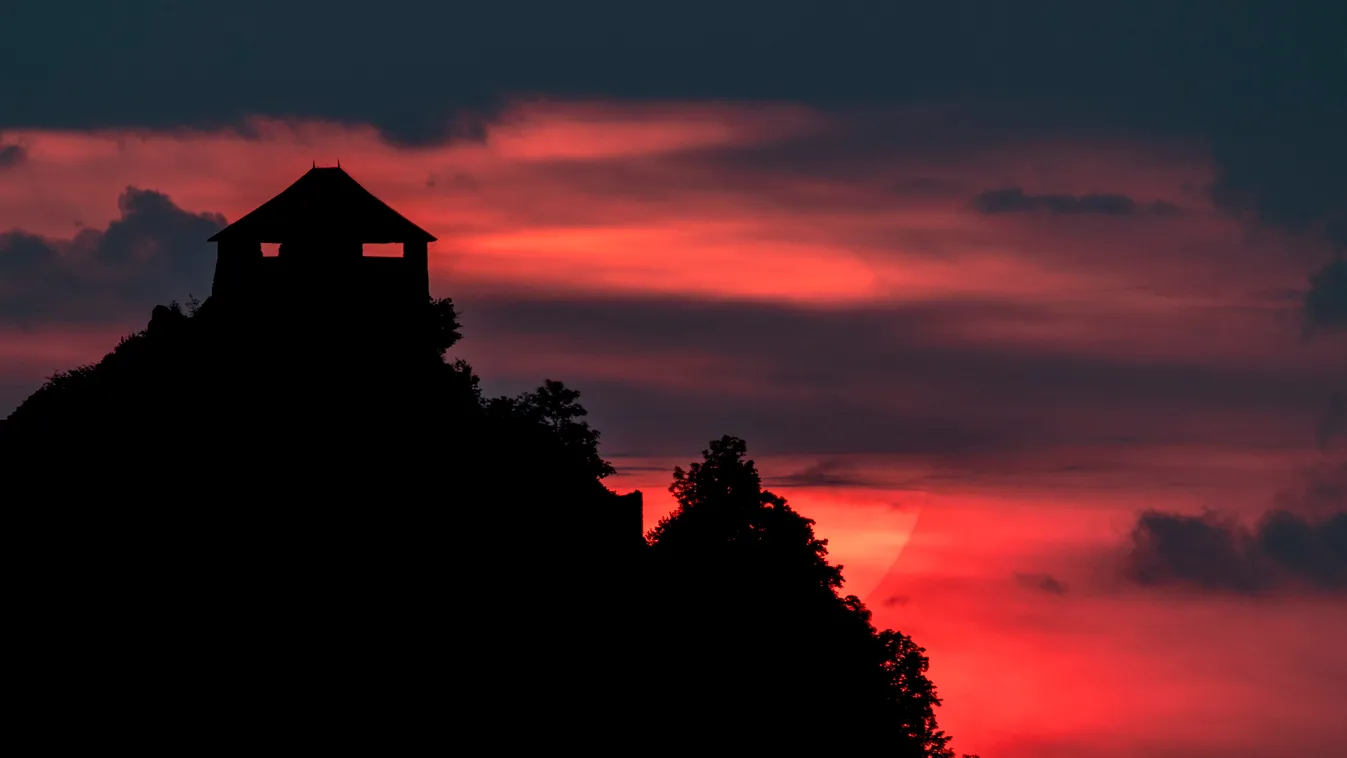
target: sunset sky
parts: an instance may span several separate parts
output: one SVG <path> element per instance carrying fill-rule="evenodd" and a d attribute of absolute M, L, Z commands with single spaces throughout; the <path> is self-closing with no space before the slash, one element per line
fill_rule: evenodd
<path fill-rule="evenodd" d="M 722 433 L 745 438 L 769 485 L 810 518 L 879 624 L 903 630 L 927 648 L 954 749 L 993 758 L 1347 755 L 1347 407 L 1347 5 L 1290 2 L 975 3 L 616 3 L 407 6 L 333 1 L 300 10 L 242 1 L 225 8 L 134 1 L 28 5 L 0 12 L 0 349 L 0 416 L 9 413 L 52 372 L 95 361 L 147 321 L 154 304 L 209 295 L 215 251 L 205 238 L 287 187 L 312 165 L 342 165 L 358 182 L 431 233 L 431 291 L 455 299 L 466 336 L 453 352 L 471 362 L 492 394 L 522 392 L 552 377 L 579 389 L 618 472 L 610 487 L 644 490 L 648 527 L 670 510 L 669 475 Z"/>

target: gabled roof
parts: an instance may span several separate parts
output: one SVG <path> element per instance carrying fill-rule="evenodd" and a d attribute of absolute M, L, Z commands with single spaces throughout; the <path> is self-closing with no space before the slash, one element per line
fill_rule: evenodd
<path fill-rule="evenodd" d="M 308 239 L 329 239 L 365 243 L 402 243 L 420 241 L 430 242 L 437 239 L 401 215 L 366 190 L 341 168 L 314 167 L 281 193 L 208 239 L 212 242 L 224 240 L 265 243 L 275 243 Z"/>

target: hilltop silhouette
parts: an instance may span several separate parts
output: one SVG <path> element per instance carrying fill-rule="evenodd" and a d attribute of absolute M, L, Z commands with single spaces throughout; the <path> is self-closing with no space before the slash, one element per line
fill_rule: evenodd
<path fill-rule="evenodd" d="M 23 678 L 24 716 L 66 740 L 180 749 L 208 746 L 405 750 L 469 739 L 503 749 L 686 747 L 812 748 L 838 754 L 863 747 L 898 756 L 952 756 L 933 714 L 937 700 L 922 649 L 902 634 L 876 630 L 859 599 L 838 594 L 843 579 L 807 520 L 762 486 L 741 439 L 716 440 L 690 468 L 673 472 L 679 509 L 643 536 L 641 492 L 618 494 L 603 484 L 610 472 L 576 391 L 555 380 L 517 397 L 485 397 L 470 365 L 446 357 L 462 335 L 452 300 L 429 297 L 423 232 L 340 173 L 317 168 L 272 201 L 220 232 L 215 289 L 206 302 L 156 306 L 145 329 L 124 339 L 99 362 L 52 376 L 0 425 L 0 458 L 6 462 L 7 526 L 20 574 L 14 611 L 20 651 L 33 675 Z M 393 241 L 408 246 L 401 259 L 364 259 L 360 244 Z M 280 256 L 263 257 L 260 242 L 281 242 Z"/>

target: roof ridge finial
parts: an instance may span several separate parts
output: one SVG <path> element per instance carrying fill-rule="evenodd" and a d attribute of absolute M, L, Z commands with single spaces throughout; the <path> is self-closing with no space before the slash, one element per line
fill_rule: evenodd
<path fill-rule="evenodd" d="M 312 163 L 311 168 L 316 168 L 316 160 L 313 160 Z"/>

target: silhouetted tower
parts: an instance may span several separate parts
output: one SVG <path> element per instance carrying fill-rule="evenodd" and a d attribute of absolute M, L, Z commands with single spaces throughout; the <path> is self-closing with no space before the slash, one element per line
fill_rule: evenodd
<path fill-rule="evenodd" d="M 429 300 L 428 243 L 437 239 L 383 203 L 340 168 L 314 167 L 281 193 L 208 239 L 217 243 L 217 258 L 212 297 L 235 302 L 297 300 L 320 292 L 330 298 L 378 309 L 394 306 L 424 304 Z M 363 244 L 402 243 L 403 257 L 364 257 Z M 280 243 L 279 256 L 263 257 L 261 243 Z"/>

